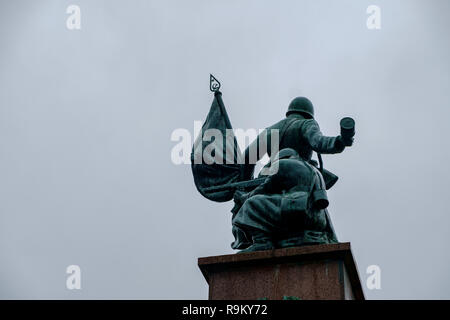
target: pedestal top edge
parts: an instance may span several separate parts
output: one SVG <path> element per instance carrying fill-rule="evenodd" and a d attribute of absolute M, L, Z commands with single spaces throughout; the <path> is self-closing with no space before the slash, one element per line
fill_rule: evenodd
<path fill-rule="evenodd" d="M 351 249 L 350 242 L 343 242 L 345 243 L 311 245 L 270 250 L 233 254 L 222 255 L 203 257 L 198 258 L 198 263 L 199 267 L 208 265 L 251 261 L 292 257 L 298 256 L 299 257 L 303 256 L 318 255 L 337 253 L 343 253 L 345 256 L 345 251 L 351 255 Z"/>

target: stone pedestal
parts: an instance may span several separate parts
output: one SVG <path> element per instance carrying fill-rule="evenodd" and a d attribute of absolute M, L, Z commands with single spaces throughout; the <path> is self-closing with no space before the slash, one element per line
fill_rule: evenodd
<path fill-rule="evenodd" d="M 304 300 L 317 299 L 326 299 L 339 300 L 350 299 L 363 300 L 364 296 L 357 269 L 350 248 L 350 243 L 316 245 L 237 254 L 198 258 L 198 264 L 209 286 L 209 299 L 216 300 L 253 299 L 300 299 Z"/>

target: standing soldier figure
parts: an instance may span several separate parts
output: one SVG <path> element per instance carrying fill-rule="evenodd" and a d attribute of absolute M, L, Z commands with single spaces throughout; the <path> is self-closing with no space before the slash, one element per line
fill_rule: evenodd
<path fill-rule="evenodd" d="M 266 182 L 251 192 L 247 193 L 236 191 L 234 198 L 235 206 L 232 211 L 233 233 L 236 239 L 232 244 L 232 248 L 247 251 L 265 250 L 277 247 L 283 247 L 315 243 L 333 243 L 337 241 L 326 207 L 328 203 L 325 190 L 330 188 L 338 178 L 326 170 L 318 170 L 316 161 L 311 160 L 313 151 L 319 154 L 329 154 L 340 153 L 347 147 L 353 145 L 354 123 L 351 118 L 344 118 L 341 122 L 341 135 L 334 137 L 329 137 L 322 135 L 318 124 L 314 119 L 314 109 L 310 100 L 304 97 L 297 97 L 290 104 L 285 118 L 263 131 L 251 145 L 244 152 L 246 163 L 257 161 L 265 155 L 264 151 L 271 157 L 273 152 L 278 152 L 278 150 L 271 150 L 272 129 L 277 129 L 279 133 L 279 155 L 275 161 L 279 161 L 278 172 L 267 178 Z M 244 179 L 252 179 L 254 166 L 245 166 Z M 259 146 L 264 146 L 268 149 L 260 152 Z M 347 130 L 343 127 L 343 123 L 351 126 Z M 311 189 L 307 190 L 310 182 Z M 292 176 L 296 174 L 305 176 Z"/>

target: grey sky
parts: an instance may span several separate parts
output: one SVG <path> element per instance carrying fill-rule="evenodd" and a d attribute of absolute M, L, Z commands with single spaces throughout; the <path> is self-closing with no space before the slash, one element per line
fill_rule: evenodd
<path fill-rule="evenodd" d="M 340 180 L 329 193 L 331 216 L 340 241 L 351 241 L 362 282 L 368 265 L 378 264 L 382 271 L 381 290 L 364 290 L 369 299 L 450 298 L 448 234 L 450 218 L 447 206 L 450 156 L 447 125 L 450 117 L 449 1 L 360 1 L 260 1 L 215 0 L 105 1 L 12 1 L 0 0 L 0 298 L 94 298 L 207 299 L 207 285 L 196 265 L 196 257 L 231 253 L 231 203 L 213 203 L 201 197 L 194 186 L 189 165 L 172 165 L 170 135 L 175 128 L 193 129 L 193 121 L 205 119 L 212 100 L 207 83 L 211 72 L 220 80 L 225 104 L 234 128 L 263 128 L 281 119 L 290 100 L 299 95 L 310 97 L 316 108 L 317 119 L 324 134 L 337 135 L 340 117 L 351 115 L 356 120 L 357 134 L 354 146 L 340 155 L 323 157 L 327 168 L 340 176 Z M 82 267 L 82 291 L 68 291 L 65 286 L 65 268 L 72 263 Z M 72 3 L 81 7 L 81 30 L 69 31 L 66 27 L 66 7 Z M 381 30 L 366 29 L 366 7 L 372 3 L 381 6 Z"/>

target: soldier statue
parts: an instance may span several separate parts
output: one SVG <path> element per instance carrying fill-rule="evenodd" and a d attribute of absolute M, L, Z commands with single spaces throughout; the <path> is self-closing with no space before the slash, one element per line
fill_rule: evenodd
<path fill-rule="evenodd" d="M 304 97 L 297 97 L 290 103 L 285 119 L 278 122 L 259 135 L 257 139 L 245 150 L 245 158 L 249 158 L 250 150 L 261 145 L 260 139 L 266 139 L 270 141 L 272 129 L 279 129 L 279 160 L 278 173 L 268 176 L 265 182 L 249 193 L 236 192 L 234 197 L 236 205 L 233 209 L 233 230 L 236 240 L 231 246 L 236 249 L 246 248 L 241 252 L 271 249 L 275 247 L 282 247 L 316 243 L 333 243 L 337 241 L 327 210 L 328 203 L 325 183 L 315 161 L 311 160 L 313 151 L 322 154 L 332 154 L 341 152 L 353 143 L 353 137 L 343 138 L 342 136 L 332 137 L 323 136 L 317 123 L 314 119 L 314 109 L 310 100 Z M 270 142 L 265 142 L 268 155 L 271 157 Z M 249 170 L 246 174 L 247 178 L 253 172 Z M 262 155 L 257 151 L 258 161 Z M 311 200 L 307 201 L 310 194 Z"/>
<path fill-rule="evenodd" d="M 331 154 L 340 153 L 353 144 L 354 122 L 350 117 L 341 120 L 341 135 L 333 137 L 323 136 L 314 117 L 314 107 L 310 100 L 304 97 L 296 97 L 289 105 L 285 118 L 263 131 L 251 145 L 243 152 L 244 164 L 209 164 L 192 164 L 194 179 L 198 190 L 209 199 L 221 202 L 233 199 L 235 204 L 232 210 L 232 230 L 235 240 L 231 245 L 233 249 L 239 249 L 243 252 L 265 250 L 310 244 L 336 243 L 337 239 L 327 210 L 328 202 L 326 191 L 337 181 L 337 176 L 323 168 L 321 154 Z M 218 87 L 215 91 L 215 98 L 209 114 L 202 129 L 213 128 L 221 130 L 232 128 L 226 113 Z M 257 178 L 253 178 L 255 165 L 249 165 L 252 150 L 256 150 L 256 160 L 260 160 L 266 152 L 270 159 L 264 175 L 260 174 Z M 199 146 L 203 143 L 200 135 L 193 147 L 192 159 L 195 158 Z M 279 139 L 277 150 L 271 150 L 271 139 Z M 313 151 L 318 154 L 319 164 L 312 159 Z M 260 152 L 260 146 L 265 146 L 265 152 Z M 271 136 L 275 129 L 278 137 Z"/>

